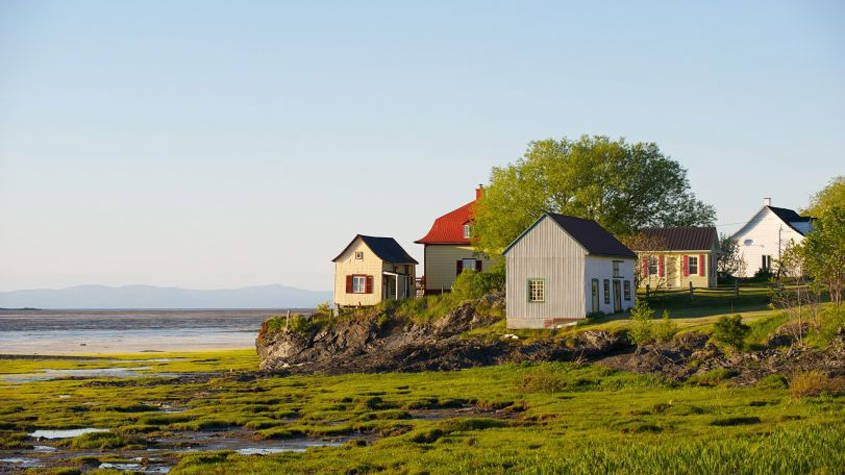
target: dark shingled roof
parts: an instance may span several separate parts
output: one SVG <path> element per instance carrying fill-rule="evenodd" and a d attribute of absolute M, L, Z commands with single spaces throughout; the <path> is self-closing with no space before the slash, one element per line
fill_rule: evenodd
<path fill-rule="evenodd" d="M 671 251 L 700 250 L 709 250 L 718 246 L 718 236 L 715 227 L 673 227 L 669 228 L 645 228 L 639 232 L 649 238 L 653 238 L 657 247 L 656 249 L 644 249 L 642 250 Z"/>
<path fill-rule="evenodd" d="M 409 263 L 418 264 L 418 262 L 414 259 L 391 237 L 377 237 L 361 235 L 359 233 L 339 255 L 331 261 L 335 261 L 340 258 L 353 243 L 360 237 L 368 247 L 380 258 L 385 261 L 395 263 Z"/>
<path fill-rule="evenodd" d="M 555 221 L 577 241 L 591 254 L 607 256 L 636 258 L 636 255 L 627 247 L 618 240 L 608 231 L 593 220 L 551 213 L 546 214 Z"/>
<path fill-rule="evenodd" d="M 504 250 L 503 254 L 507 253 L 514 245 L 546 216 L 552 219 L 586 249 L 589 254 L 613 257 L 636 258 L 635 254 L 605 229 L 596 222 L 592 220 L 545 212 L 545 216 L 540 218 L 530 227 L 526 230 Z"/>

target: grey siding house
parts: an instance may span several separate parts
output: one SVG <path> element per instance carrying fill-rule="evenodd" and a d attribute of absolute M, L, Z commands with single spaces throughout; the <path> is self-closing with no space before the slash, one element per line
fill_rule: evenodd
<path fill-rule="evenodd" d="M 507 323 L 509 328 L 545 328 L 586 318 L 588 314 L 599 312 L 609 314 L 631 309 L 635 300 L 634 277 L 635 254 L 595 221 L 556 214 L 546 213 L 505 249 L 506 269 L 506 301 Z"/>

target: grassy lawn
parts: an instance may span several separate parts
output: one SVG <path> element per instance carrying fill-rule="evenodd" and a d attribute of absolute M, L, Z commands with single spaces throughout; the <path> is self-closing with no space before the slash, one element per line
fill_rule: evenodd
<path fill-rule="evenodd" d="M 82 436 L 64 443 L 71 447 L 97 447 L 98 457 L 116 457 L 124 447 L 148 444 L 168 434 L 224 428 L 247 430 L 255 439 L 366 437 L 338 446 L 264 456 L 247 456 L 228 451 L 171 454 L 176 465 L 170 473 L 459 473 L 463 472 L 578 473 L 835 473 L 845 465 L 845 399 L 840 397 L 792 398 L 781 380 L 750 388 L 680 385 L 652 375 L 637 375 L 593 365 L 557 363 L 487 367 L 453 372 L 279 377 L 239 380 L 224 376 L 231 370 L 256 368 L 255 356 L 246 351 L 127 355 L 108 359 L 128 360 L 174 358 L 154 363 L 132 362 L 126 364 L 154 366 L 156 372 L 219 371 L 224 373 L 208 381 L 185 382 L 137 377 L 122 385 L 91 384 L 91 380 L 63 380 L 0 384 L 0 447 L 7 450 L 33 443 L 24 434 L 35 429 L 95 427 L 112 429 L 111 436 Z M 48 367 L 68 369 L 69 360 L 1 360 L 6 373 L 20 373 Z M 169 414 L 158 411 L 160 406 L 184 408 L 184 412 Z M 66 466 L 80 466 L 69 452 Z"/>

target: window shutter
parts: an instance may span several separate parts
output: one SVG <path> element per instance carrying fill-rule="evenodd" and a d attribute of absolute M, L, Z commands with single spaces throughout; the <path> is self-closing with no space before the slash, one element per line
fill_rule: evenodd
<path fill-rule="evenodd" d="M 369 294 L 373 293 L 373 276 L 367 274 L 366 279 L 366 290 L 365 292 Z"/>
<path fill-rule="evenodd" d="M 463 269 L 463 264 L 462 260 L 458 260 L 456 263 L 456 275 L 460 275 L 462 273 Z"/>
<path fill-rule="evenodd" d="M 643 256 L 643 276 L 646 277 L 649 275 L 648 268 L 648 256 Z"/>
<path fill-rule="evenodd" d="M 664 256 L 662 255 L 660 256 L 659 257 L 659 277 L 663 277 L 664 275 Z"/>
<path fill-rule="evenodd" d="M 685 277 L 688 276 L 688 257 L 689 256 L 685 255 L 683 257 L 683 274 Z"/>
<path fill-rule="evenodd" d="M 482 260 L 478 259 L 476 259 L 475 263 L 476 265 L 475 271 L 480 272 L 482 271 Z"/>
<path fill-rule="evenodd" d="M 352 293 L 353 280 L 353 276 L 351 275 L 347 275 L 346 278 L 346 293 L 348 294 Z"/>
<path fill-rule="evenodd" d="M 705 275 L 705 271 L 704 267 L 705 263 L 705 254 L 704 256 L 703 254 L 699 256 L 699 276 L 703 276 Z"/>

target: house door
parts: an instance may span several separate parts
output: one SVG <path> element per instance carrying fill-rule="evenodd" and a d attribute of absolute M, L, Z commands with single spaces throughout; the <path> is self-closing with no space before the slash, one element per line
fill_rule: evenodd
<path fill-rule="evenodd" d="M 620 312 L 622 311 L 621 292 L 621 280 L 613 280 L 613 293 L 614 313 Z"/>
<path fill-rule="evenodd" d="M 591 294 L 592 300 L 592 313 L 595 313 L 599 311 L 599 283 L 597 279 L 592 280 Z"/>

